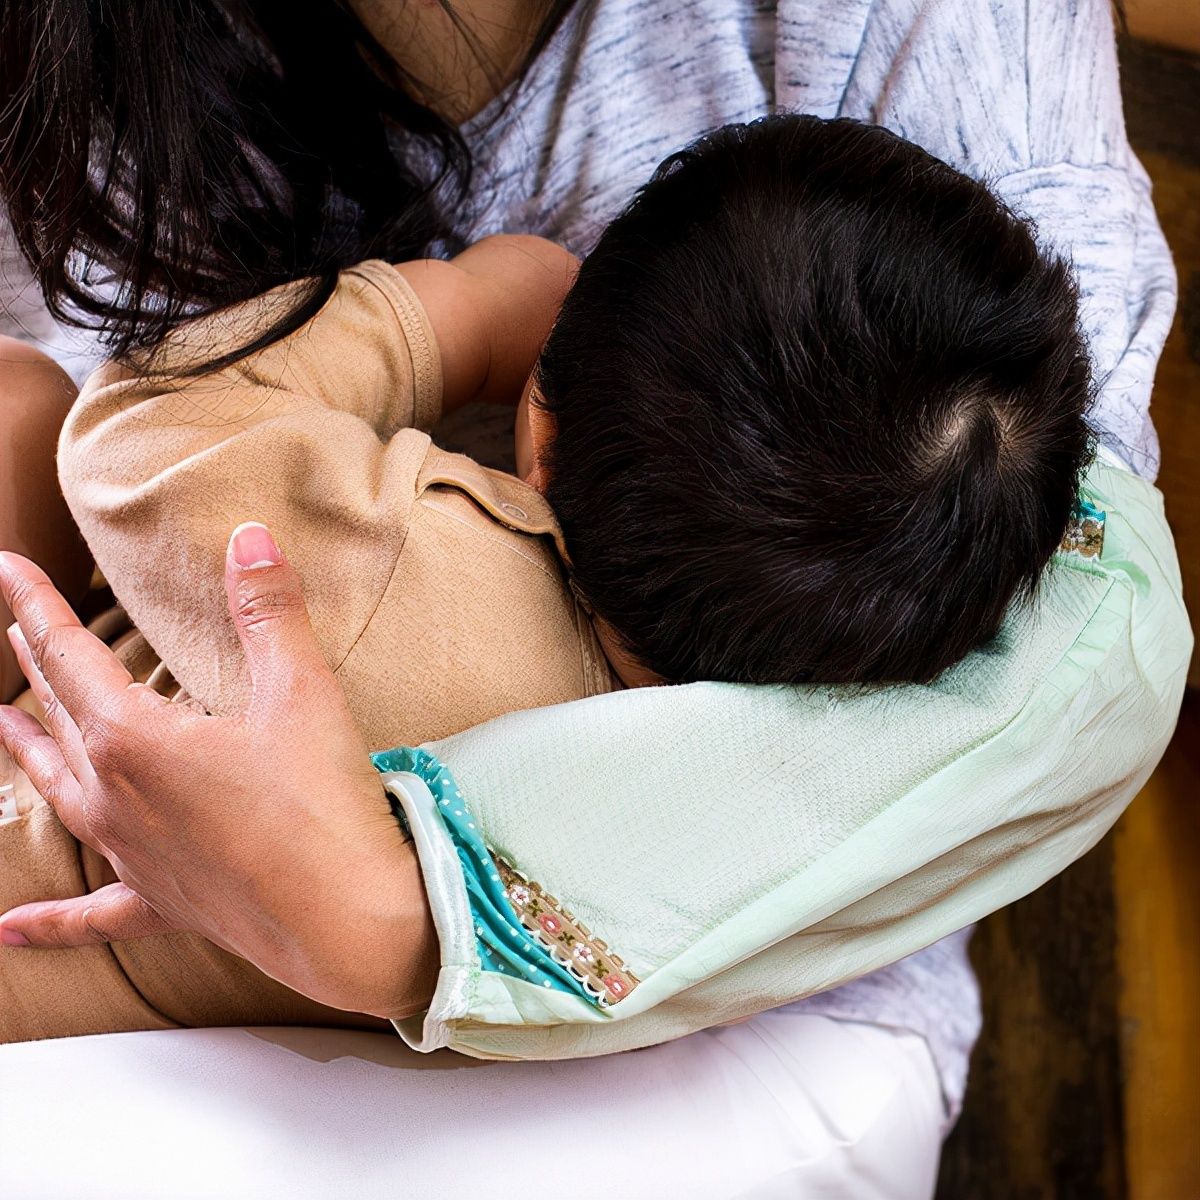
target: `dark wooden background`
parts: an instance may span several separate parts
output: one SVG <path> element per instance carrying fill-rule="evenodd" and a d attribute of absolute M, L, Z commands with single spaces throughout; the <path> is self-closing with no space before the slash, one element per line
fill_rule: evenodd
<path fill-rule="evenodd" d="M 1200 1047 L 1195 1039 L 1200 998 L 1191 988 L 1200 954 L 1200 820 L 1200 696 L 1192 695 L 1164 768 L 1122 821 L 1149 829 L 1110 836 L 1076 865 L 1031 896 L 981 923 L 971 951 L 983 988 L 985 1029 L 974 1057 L 965 1110 L 944 1151 L 938 1200 L 1200 1200 Z M 1153 178 L 1161 218 L 1178 263 L 1183 303 L 1156 384 L 1154 404 L 1165 455 L 1161 484 L 1177 534 L 1186 581 L 1195 581 L 1200 570 L 1200 386 L 1200 59 L 1128 40 L 1122 45 L 1122 82 L 1131 139 Z"/>

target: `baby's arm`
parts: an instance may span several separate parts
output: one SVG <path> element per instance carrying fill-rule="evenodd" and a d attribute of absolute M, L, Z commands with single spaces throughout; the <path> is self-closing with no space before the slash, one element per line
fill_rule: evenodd
<path fill-rule="evenodd" d="M 516 405 L 579 267 L 577 258 L 548 240 L 526 235 L 498 235 L 482 240 L 448 262 L 440 260 L 417 260 L 396 267 L 420 298 L 437 336 L 441 352 L 444 385 L 443 408 L 447 412 L 473 400 Z"/>
<path fill-rule="evenodd" d="M 91 571 L 90 559 L 59 490 L 55 465 L 55 443 L 76 389 L 68 375 L 49 357 L 15 338 L 0 337 L 0 549 L 16 551 L 40 563 L 64 595 L 74 602 L 81 597 Z M 0 637 L 0 701 L 9 702 L 25 684 L 5 637 Z M 8 611 L 0 602 L 0 631 L 13 621 Z"/>

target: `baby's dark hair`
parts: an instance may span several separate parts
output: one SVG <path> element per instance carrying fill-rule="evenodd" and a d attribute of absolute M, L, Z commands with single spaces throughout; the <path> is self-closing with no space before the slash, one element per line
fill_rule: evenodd
<path fill-rule="evenodd" d="M 815 682 L 927 682 L 996 634 L 1011 602 L 1031 597 L 1069 522 L 1088 451 L 1089 366 L 1077 318 L 1077 293 L 1067 264 L 1038 250 L 1031 230 L 980 184 L 884 129 L 843 119 L 781 116 L 719 130 L 665 161 L 586 259 L 539 361 L 538 384 L 557 428 L 546 458 L 547 496 L 561 521 L 578 588 L 635 659 L 668 681 Z"/>

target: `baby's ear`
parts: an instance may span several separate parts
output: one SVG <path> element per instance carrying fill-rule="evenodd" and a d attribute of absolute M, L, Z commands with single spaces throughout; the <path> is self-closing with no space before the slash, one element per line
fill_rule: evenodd
<path fill-rule="evenodd" d="M 547 409 L 537 383 L 531 380 L 526 405 L 526 424 L 530 441 L 530 468 L 525 477 L 528 484 L 544 495 L 547 489 L 549 481 L 547 462 L 557 432 L 555 416 Z"/>
<path fill-rule="evenodd" d="M 533 465 L 525 480 L 531 487 L 544 496 L 547 490 L 548 480 L 545 468 L 540 461 L 535 460 Z"/>

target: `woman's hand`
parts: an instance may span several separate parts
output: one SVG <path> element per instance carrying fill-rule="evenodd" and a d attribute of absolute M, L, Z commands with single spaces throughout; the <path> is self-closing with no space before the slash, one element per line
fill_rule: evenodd
<path fill-rule="evenodd" d="M 241 525 L 231 539 L 226 569 L 229 604 L 252 679 L 252 696 L 243 713 L 217 718 L 171 702 L 132 679 L 107 646 L 86 631 L 40 569 L 18 555 L 0 554 L 0 594 L 18 619 L 9 637 L 46 715 L 46 729 L 23 710 L 0 707 L 0 741 L 75 836 L 108 858 L 121 881 L 76 899 L 24 905 L 0 917 L 0 942 L 7 946 L 71 946 L 146 936 L 170 929 L 197 931 L 290 987 L 333 1007 L 393 1018 L 422 1010 L 432 996 L 437 960 L 436 940 L 412 843 L 403 839 L 341 692 L 311 631 L 298 578 L 263 525 Z"/>

